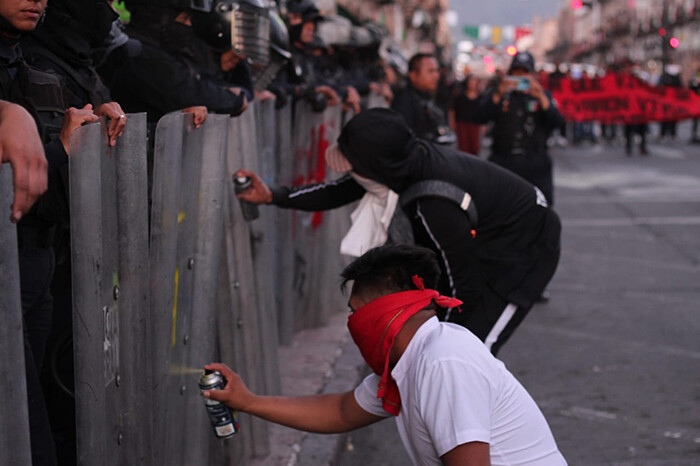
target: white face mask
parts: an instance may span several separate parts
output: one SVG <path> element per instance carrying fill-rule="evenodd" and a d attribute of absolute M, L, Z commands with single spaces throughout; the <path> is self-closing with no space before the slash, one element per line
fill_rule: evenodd
<path fill-rule="evenodd" d="M 389 188 L 384 185 L 380 183 L 367 178 L 363 177 L 359 175 L 353 171 L 351 171 L 350 174 L 356 182 L 362 186 L 367 192 L 379 197 L 383 199 L 387 196 L 389 192 Z"/>

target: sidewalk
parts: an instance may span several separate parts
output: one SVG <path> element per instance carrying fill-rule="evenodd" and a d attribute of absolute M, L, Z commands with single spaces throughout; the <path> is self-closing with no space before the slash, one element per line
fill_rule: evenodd
<path fill-rule="evenodd" d="M 281 346 L 279 350 L 279 358 L 282 392 L 283 396 L 294 396 L 348 391 L 354 388 L 364 374 L 365 362 L 350 337 L 346 325 L 347 313 L 339 312 L 330 318 L 327 325 L 319 328 L 301 331 L 295 335 L 291 346 Z M 347 434 L 326 435 L 305 433 L 274 424 L 270 424 L 270 455 L 252 460 L 249 464 L 253 466 L 284 466 L 307 465 L 321 466 L 334 464 Z"/>

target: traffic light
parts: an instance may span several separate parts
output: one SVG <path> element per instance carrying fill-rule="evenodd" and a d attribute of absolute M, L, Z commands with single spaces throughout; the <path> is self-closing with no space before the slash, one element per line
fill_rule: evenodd
<path fill-rule="evenodd" d="M 506 49 L 506 51 L 507 55 L 512 56 L 516 55 L 518 51 L 516 46 L 512 45 L 509 45 Z"/>
<path fill-rule="evenodd" d="M 669 45 L 674 49 L 678 47 L 680 42 L 679 43 L 679 39 L 675 37 L 672 37 L 669 41 Z"/>
<path fill-rule="evenodd" d="M 571 9 L 576 11 L 581 9 L 585 7 L 592 7 L 593 2 L 589 0 L 571 0 L 570 5 Z"/>

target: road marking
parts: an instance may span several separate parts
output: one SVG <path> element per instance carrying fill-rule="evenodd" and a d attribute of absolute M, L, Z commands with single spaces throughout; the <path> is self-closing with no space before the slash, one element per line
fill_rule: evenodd
<path fill-rule="evenodd" d="M 646 259 L 630 258 L 617 256 L 594 254 L 583 254 L 575 253 L 570 255 L 565 252 L 564 255 L 569 261 L 583 261 L 597 264 L 610 263 L 614 264 L 629 263 L 638 265 L 651 267 L 655 270 L 662 269 L 681 271 L 700 272 L 700 266 L 692 264 L 672 263 L 664 261 Z"/>
<path fill-rule="evenodd" d="M 700 360 L 700 352 L 667 346 L 654 346 L 647 342 L 618 340 L 614 343 L 623 345 L 638 352 L 647 352 Z M 570 339 L 586 340 L 596 342 L 605 342 L 610 343 L 610 337 L 584 332 L 568 330 L 568 329 L 546 326 L 525 322 L 520 326 L 542 333 L 553 335 Z"/>
<path fill-rule="evenodd" d="M 568 410 L 564 410 L 560 411 L 560 414 L 570 417 L 574 417 L 591 420 L 595 420 L 599 419 L 606 420 L 617 420 L 617 414 L 576 406 L 575 406 Z"/>
<path fill-rule="evenodd" d="M 652 145 L 650 148 L 650 153 L 655 156 L 657 155 L 665 158 L 676 159 L 684 159 L 687 152 L 683 150 L 675 149 L 664 146 Z"/>
<path fill-rule="evenodd" d="M 584 204 L 600 204 L 623 203 L 700 203 L 700 189 L 692 192 L 685 191 L 676 195 L 669 193 L 657 196 L 652 196 L 647 194 L 635 196 L 573 196 L 569 197 L 557 196 L 557 205 L 566 204 L 573 204 L 577 205 Z"/>
<path fill-rule="evenodd" d="M 685 216 L 683 217 L 648 217 L 626 218 L 605 218 L 583 219 L 562 219 L 562 225 L 565 227 L 610 227 L 629 226 L 652 225 L 700 225 L 700 216 Z"/>

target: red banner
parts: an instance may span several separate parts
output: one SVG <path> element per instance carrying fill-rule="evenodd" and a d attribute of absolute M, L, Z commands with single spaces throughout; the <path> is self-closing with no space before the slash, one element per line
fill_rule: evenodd
<path fill-rule="evenodd" d="M 596 121 L 607 124 L 623 123 L 628 124 L 638 124 L 654 121 L 676 121 L 691 118 L 700 117 L 700 97 L 688 89 L 662 86 L 652 86 L 634 76 L 622 74 L 610 74 L 600 78 L 589 78 L 585 77 L 576 80 L 566 77 L 559 79 L 550 79 L 547 87 L 552 93 L 562 114 L 569 121 Z"/>

